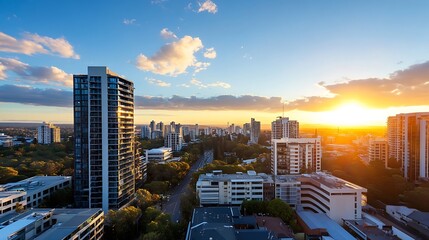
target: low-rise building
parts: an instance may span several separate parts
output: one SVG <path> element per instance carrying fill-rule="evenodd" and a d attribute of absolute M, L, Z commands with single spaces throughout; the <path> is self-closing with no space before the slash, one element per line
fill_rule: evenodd
<path fill-rule="evenodd" d="M 97 240 L 102 239 L 103 235 L 104 212 L 100 209 L 33 209 L 21 214 L 10 214 L 5 217 L 1 218 L 0 227 L 0 240 L 47 240 L 56 239 L 60 240 L 65 239 L 76 239 L 74 240 L 86 239 Z"/>
<path fill-rule="evenodd" d="M 298 179 L 301 184 L 301 206 L 306 210 L 310 210 L 314 212 L 327 214 L 332 219 L 336 221 L 337 223 L 342 224 L 342 219 L 360 219 L 362 215 L 362 194 L 368 192 L 365 188 L 323 172 L 317 172 L 319 173 L 308 174 L 304 174 Z"/>
<path fill-rule="evenodd" d="M 356 240 L 356 238 L 354 237 L 343 228 L 339 224 L 323 213 L 315 213 L 311 211 L 297 211 L 297 218 L 299 224 L 300 224 L 304 231 L 306 238 L 304 239 L 326 239 Z"/>
<path fill-rule="evenodd" d="M 150 162 L 163 163 L 164 163 L 169 160 L 173 157 L 171 148 L 170 148 L 160 147 L 162 148 L 158 148 L 147 150 L 146 151 L 146 161 Z"/>
<path fill-rule="evenodd" d="M 248 171 L 247 174 L 243 173 L 231 174 L 224 174 L 220 171 L 214 171 L 213 173 L 201 174 L 196 184 L 196 191 L 202 205 L 240 205 L 243 200 L 263 200 L 263 178 L 259 176 L 253 171 Z"/>
<path fill-rule="evenodd" d="M 15 209 L 16 203 L 20 203 L 25 208 L 34 208 L 38 206 L 44 200 L 48 199 L 56 190 L 65 188 L 66 187 L 71 187 L 71 183 L 72 179 L 70 176 L 36 176 L 17 182 L 0 185 L 0 200 L 2 203 L 1 212 L 0 214 L 6 213 L 10 211 Z"/>

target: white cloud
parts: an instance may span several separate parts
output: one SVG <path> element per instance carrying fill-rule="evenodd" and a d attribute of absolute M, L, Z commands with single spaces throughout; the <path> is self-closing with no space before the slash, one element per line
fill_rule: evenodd
<path fill-rule="evenodd" d="M 180 87 L 190 88 L 190 85 L 185 83 L 183 84 L 177 85 Z"/>
<path fill-rule="evenodd" d="M 123 24 L 127 25 L 131 25 L 136 23 L 136 19 L 124 19 L 123 22 Z"/>
<path fill-rule="evenodd" d="M 213 2 L 210 0 L 206 0 L 203 4 L 199 3 L 200 8 L 199 6 L 198 12 L 200 12 L 207 11 L 207 12 L 215 14 L 217 11 L 217 5 Z"/>
<path fill-rule="evenodd" d="M 170 87 L 171 85 L 171 83 L 168 83 L 164 81 L 152 78 L 147 78 L 147 81 L 151 84 L 152 84 L 162 87 Z"/>
<path fill-rule="evenodd" d="M 199 72 L 207 69 L 210 65 L 210 63 L 206 62 L 196 62 L 194 65 L 195 68 L 194 73 L 198 73 Z"/>
<path fill-rule="evenodd" d="M 6 34 L 0 31 L 0 51 L 7 52 L 20 53 L 28 55 L 32 55 L 37 53 L 48 54 L 53 54 L 58 55 L 62 57 L 79 59 L 81 57 L 74 52 L 73 47 L 65 38 L 56 38 L 56 39 L 36 34 L 32 34 L 28 33 L 24 34 L 24 38 L 20 40 Z"/>
<path fill-rule="evenodd" d="M 204 53 L 204 57 L 211 59 L 212 59 L 216 58 L 217 54 L 214 48 L 207 48 L 205 52 Z"/>
<path fill-rule="evenodd" d="M 72 75 L 67 73 L 60 69 L 54 66 L 46 67 L 31 66 L 18 60 L 9 58 L 0 58 L 0 79 L 5 79 L 8 77 L 6 72 L 11 71 L 17 75 L 16 81 L 29 81 L 35 83 L 41 83 L 50 85 L 65 86 L 69 87 L 73 85 L 72 79 Z"/>
<path fill-rule="evenodd" d="M 198 63 L 194 54 L 203 48 L 202 41 L 198 37 L 194 38 L 190 36 L 186 36 L 176 41 L 165 45 L 160 50 L 152 56 L 148 57 L 143 54 L 139 55 L 136 60 L 136 66 L 140 69 L 145 71 L 149 71 L 158 74 L 163 75 L 176 76 L 185 73 L 188 67 L 194 67 L 198 68 L 199 62 Z"/>
<path fill-rule="evenodd" d="M 175 39 L 179 38 L 171 31 L 170 32 L 167 28 L 163 28 L 165 29 L 162 29 L 160 33 L 161 37 L 163 37 L 165 39 Z"/>
<path fill-rule="evenodd" d="M 231 86 L 231 85 L 227 83 L 218 81 L 217 82 L 209 84 L 206 86 L 213 87 L 219 87 L 227 89 L 232 87 Z"/>
<path fill-rule="evenodd" d="M 217 87 L 224 88 L 226 89 L 231 88 L 231 85 L 227 83 L 218 81 L 214 83 L 205 84 L 199 80 L 198 80 L 194 78 L 192 80 L 191 78 L 190 84 L 194 85 L 200 88 Z"/>

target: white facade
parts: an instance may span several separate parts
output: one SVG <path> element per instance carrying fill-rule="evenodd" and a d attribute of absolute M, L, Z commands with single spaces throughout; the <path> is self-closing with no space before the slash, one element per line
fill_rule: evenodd
<path fill-rule="evenodd" d="M 296 176 L 282 176 L 276 175 L 278 176 L 274 176 L 275 192 L 275 198 L 281 199 L 283 201 L 287 203 L 290 207 L 295 208 L 299 205 L 300 205 L 301 197 L 301 193 L 300 195 L 301 190 L 300 188 L 301 184 L 298 180 Z"/>
<path fill-rule="evenodd" d="M 248 174 L 233 174 L 209 173 L 200 175 L 200 176 L 196 184 L 196 192 L 200 201 L 200 205 L 240 205 L 243 200 L 263 200 L 263 178 L 255 173 L 249 170 Z"/>
<path fill-rule="evenodd" d="M 299 174 L 305 172 L 321 171 L 321 161 L 322 155 L 321 142 L 321 138 L 284 138 L 280 139 L 272 139 L 272 153 L 271 158 L 272 164 L 272 175 L 278 175 Z"/>
<path fill-rule="evenodd" d="M 24 240 L 29 240 L 33 239 L 37 240 L 54 239 L 72 239 L 76 240 L 85 239 L 98 240 L 103 238 L 103 231 L 104 215 L 102 209 L 34 209 L 16 216 L 11 214 L 10 217 L 4 218 L 4 222 L 0 223 L 0 240 L 13 240 L 17 239 Z"/>
<path fill-rule="evenodd" d="M 38 143 L 41 144 L 51 144 L 56 142 L 60 142 L 60 128 L 56 126 L 51 123 L 43 122 L 43 124 L 42 125 L 38 127 Z"/>
<path fill-rule="evenodd" d="M 164 141 L 164 146 L 168 148 L 171 148 L 173 152 L 179 151 L 182 149 L 183 145 L 183 137 L 181 131 L 179 132 L 171 132 L 166 135 Z"/>
<path fill-rule="evenodd" d="M 412 181 L 422 178 L 426 179 L 429 178 L 429 112 L 418 112 L 416 113 L 397 114 L 396 116 L 392 116 L 388 118 L 388 135 L 389 157 L 395 158 L 398 161 L 402 162 L 403 177 Z"/>
<path fill-rule="evenodd" d="M 378 160 L 383 162 L 386 168 L 387 168 L 388 162 L 388 143 L 386 139 L 371 139 L 369 142 L 369 149 L 368 147 L 369 154 L 368 154 L 370 162 Z"/>
<path fill-rule="evenodd" d="M 320 173 L 304 174 L 298 179 L 301 183 L 301 206 L 306 210 L 310 210 L 319 213 L 324 213 L 337 222 L 337 223 L 342 224 L 342 219 L 360 219 L 362 216 L 362 194 L 368 191 L 366 189 L 352 183 L 325 173 L 319 172 Z"/>
<path fill-rule="evenodd" d="M 152 162 L 163 163 L 171 159 L 172 159 L 172 149 L 170 148 L 161 147 L 163 148 L 158 148 L 154 149 L 146 150 L 146 161 L 148 162 Z"/>
<path fill-rule="evenodd" d="M 36 176 L 18 182 L 5 184 L 0 186 L 0 200 L 3 204 L 2 205 L 0 214 L 8 212 L 15 209 L 16 203 L 19 202 L 23 207 L 28 208 L 32 208 L 36 207 L 45 200 L 49 198 L 56 190 L 65 188 L 66 187 L 71 187 L 71 183 L 72 179 L 68 176 Z"/>

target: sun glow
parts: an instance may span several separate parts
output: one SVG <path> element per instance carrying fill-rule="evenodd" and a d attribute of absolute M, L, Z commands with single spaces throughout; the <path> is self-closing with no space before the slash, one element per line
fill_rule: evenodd
<path fill-rule="evenodd" d="M 341 105 L 337 108 L 331 111 L 326 112 L 326 116 L 329 123 L 333 125 L 342 126 L 353 126 L 366 125 L 370 124 L 373 120 L 374 116 L 371 114 L 372 110 L 364 107 L 360 103 L 356 102 L 349 102 Z"/>

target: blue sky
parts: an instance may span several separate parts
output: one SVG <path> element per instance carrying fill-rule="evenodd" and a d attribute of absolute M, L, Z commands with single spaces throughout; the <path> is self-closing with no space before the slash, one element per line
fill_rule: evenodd
<path fill-rule="evenodd" d="M 167 121 L 175 120 L 218 123 L 212 118 L 220 115 L 237 122 L 244 123 L 252 116 L 269 121 L 281 112 L 281 102 L 286 102 L 287 114 L 301 122 L 316 123 L 322 112 L 332 111 L 348 101 L 357 102 L 364 108 L 373 108 L 382 112 L 376 119 L 367 120 L 367 124 L 382 124 L 387 115 L 400 111 L 425 110 L 428 99 L 419 97 L 408 103 L 402 96 L 416 96 L 411 91 L 426 90 L 427 68 L 429 57 L 429 2 L 398 0 L 374 1 L 321 0 L 273 1 L 182 1 L 178 0 L 136 1 L 28 1 L 0 1 L 0 67 L 0 93 L 10 93 L 0 96 L 0 121 L 41 120 L 63 122 L 72 122 L 70 105 L 60 101 L 52 105 L 48 94 L 54 89 L 68 96 L 71 90 L 69 82 L 70 74 L 85 73 L 88 65 L 103 65 L 135 82 L 136 94 L 139 98 L 137 112 L 137 122 L 147 123 L 152 118 Z M 36 90 L 47 99 L 24 99 L 23 93 L 31 95 Z M 358 96 L 344 86 L 366 90 Z M 186 100 L 184 104 L 171 99 L 175 94 Z M 218 100 L 221 95 L 233 96 L 232 101 Z M 407 86 L 416 73 L 419 81 Z M 388 89 L 380 90 L 375 84 L 381 86 L 390 85 Z M 241 96 L 251 96 L 246 103 Z M 384 98 L 377 98 L 377 90 Z M 395 78 L 402 69 L 405 73 Z M 184 111 L 190 118 L 183 117 Z M 195 101 L 188 100 L 195 95 Z M 382 100 L 387 104 L 377 104 Z M 374 96 L 371 100 L 365 96 Z"/>

